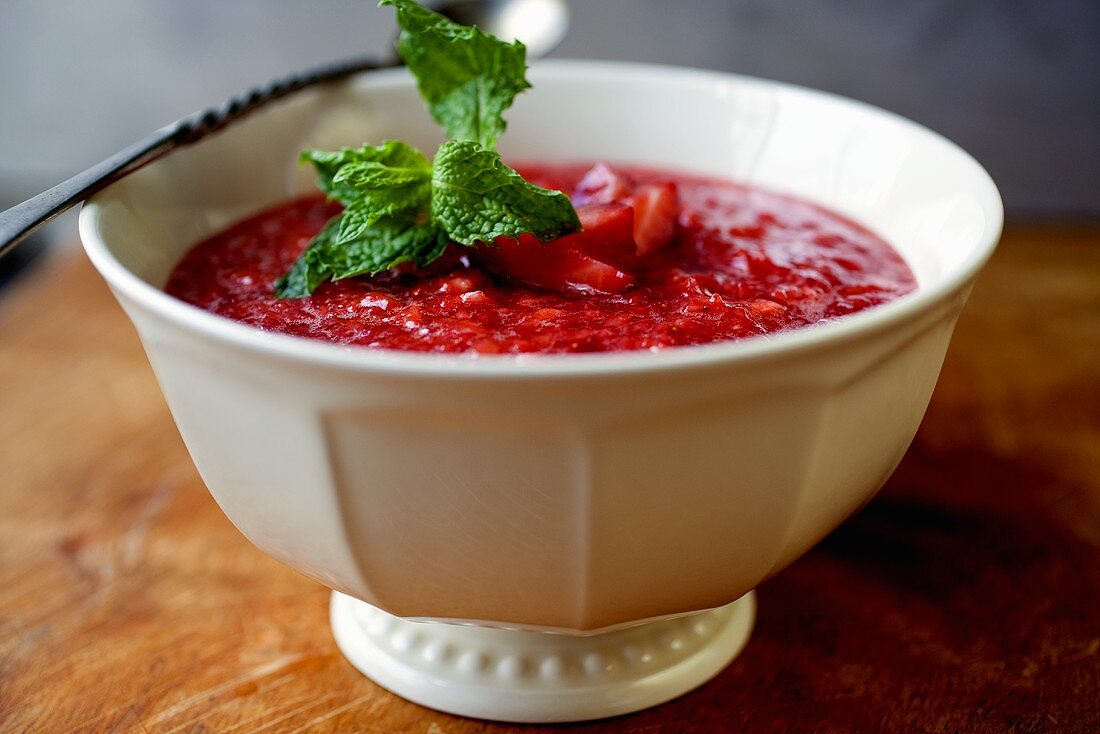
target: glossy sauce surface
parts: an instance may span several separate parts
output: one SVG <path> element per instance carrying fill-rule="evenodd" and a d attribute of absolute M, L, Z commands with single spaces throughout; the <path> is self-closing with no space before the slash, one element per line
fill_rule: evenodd
<path fill-rule="evenodd" d="M 639 184 L 675 182 L 681 207 L 673 243 L 632 263 L 633 286 L 615 295 L 575 287 L 553 292 L 501 276 L 479 263 L 478 248 L 455 247 L 427 269 L 323 284 L 308 299 L 278 300 L 271 287 L 339 207 L 317 196 L 293 200 L 251 217 L 196 245 L 177 266 L 166 285 L 167 292 L 203 309 L 266 330 L 346 344 L 401 350 L 494 353 L 557 353 L 655 349 L 736 339 L 804 327 L 891 301 L 916 289 L 916 280 L 902 259 L 886 242 L 859 225 L 810 203 L 736 184 L 659 171 L 624 168 Z M 518 167 L 529 181 L 571 192 L 589 165 L 526 165 Z"/>

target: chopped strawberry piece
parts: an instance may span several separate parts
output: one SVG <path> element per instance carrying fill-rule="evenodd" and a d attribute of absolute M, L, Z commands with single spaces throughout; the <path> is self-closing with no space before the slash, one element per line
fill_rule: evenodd
<path fill-rule="evenodd" d="M 619 266 L 628 266 L 632 263 L 636 250 L 634 238 L 635 216 L 633 208 L 625 204 L 613 203 L 611 204 L 592 204 L 579 206 L 576 211 L 582 227 L 581 231 L 559 239 L 555 243 L 567 246 L 571 246 L 592 257 Z"/>
<path fill-rule="evenodd" d="M 629 272 L 637 257 L 664 247 L 674 236 L 679 214 L 678 192 L 674 184 L 649 184 L 634 188 L 634 182 L 605 164 L 599 163 L 587 173 L 573 195 L 582 230 L 545 244 L 531 235 L 523 235 L 518 239 L 500 238 L 494 248 L 479 248 L 478 255 L 486 265 L 500 274 L 542 287 L 558 290 L 577 287 L 612 293 L 622 292 L 633 284 L 635 278 Z"/>
<path fill-rule="evenodd" d="M 532 235 L 523 235 L 518 240 L 505 238 L 498 239 L 495 247 L 478 248 L 477 253 L 484 263 L 499 273 L 538 286 L 555 290 L 563 290 L 573 287 L 587 288 L 608 293 L 618 293 L 630 287 L 634 281 L 633 276 L 614 266 L 590 256 L 566 242 L 575 235 L 547 243 L 542 242 Z"/>
<path fill-rule="evenodd" d="M 620 202 L 630 196 L 634 187 L 633 180 L 605 163 L 600 162 L 587 172 L 578 184 L 572 196 L 573 203 L 578 206 L 587 204 Z"/>
<path fill-rule="evenodd" d="M 585 205 L 600 204 L 627 204 L 635 209 L 633 236 L 638 257 L 665 247 L 674 237 L 680 212 L 680 206 L 677 188 L 674 183 L 637 185 L 633 180 L 605 163 L 598 163 L 586 173 L 574 191 L 572 199 L 579 212 Z"/>
<path fill-rule="evenodd" d="M 646 185 L 638 187 L 631 198 L 635 213 L 633 234 L 639 256 L 643 256 L 667 245 L 675 235 L 680 209 L 678 193 L 675 183 Z"/>
<path fill-rule="evenodd" d="M 620 293 L 633 285 L 635 280 L 634 276 L 611 265 L 574 250 L 565 250 L 563 260 L 566 265 L 564 281 L 572 285 L 586 286 L 595 290 L 607 293 Z"/>

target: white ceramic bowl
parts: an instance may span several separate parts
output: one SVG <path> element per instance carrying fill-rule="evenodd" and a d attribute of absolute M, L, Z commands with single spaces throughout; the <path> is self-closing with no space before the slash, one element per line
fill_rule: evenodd
<path fill-rule="evenodd" d="M 297 150 L 400 137 L 429 150 L 441 139 L 404 69 L 364 74 L 346 85 L 302 93 L 133 175 L 97 195 L 83 210 L 79 227 L 86 249 L 140 333 L 183 438 L 212 494 L 235 525 L 261 549 L 325 584 L 400 617 L 479 621 L 524 628 L 586 631 L 730 604 L 798 557 L 872 496 L 896 467 L 920 423 L 970 284 L 996 244 L 1002 223 L 1000 196 L 986 172 L 960 148 L 922 127 L 872 107 L 818 92 L 729 74 L 616 63 L 542 62 L 530 71 L 534 88 L 514 106 L 501 148 L 506 157 L 553 160 L 608 159 L 724 176 L 812 199 L 870 226 L 898 248 L 918 277 L 920 290 L 893 303 L 820 326 L 737 342 L 648 353 L 473 358 L 349 348 L 264 332 L 197 310 L 160 291 L 173 265 L 193 243 L 257 209 L 313 187 L 311 174 L 294 166 Z"/>

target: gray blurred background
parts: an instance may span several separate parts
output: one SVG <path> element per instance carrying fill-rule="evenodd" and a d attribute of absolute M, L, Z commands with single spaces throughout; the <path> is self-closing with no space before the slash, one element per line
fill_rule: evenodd
<path fill-rule="evenodd" d="M 985 164 L 1001 187 L 1011 215 L 1100 215 L 1100 0 L 951 0 L 872 2 L 849 0 L 571 0 L 573 29 L 555 56 L 640 60 L 729 70 L 812 86 L 866 100 L 924 123 L 962 144 Z M 255 84 L 325 60 L 367 53 L 387 54 L 394 32 L 392 9 L 377 10 L 372 0 L 3 0 L 0 12 L 0 206 L 7 206 L 93 163 L 157 127 Z"/>

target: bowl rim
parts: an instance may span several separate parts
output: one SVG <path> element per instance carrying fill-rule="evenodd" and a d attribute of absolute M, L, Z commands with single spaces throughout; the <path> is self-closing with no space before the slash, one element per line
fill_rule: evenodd
<path fill-rule="evenodd" d="M 782 332 L 736 340 L 659 349 L 576 354 L 543 354 L 493 355 L 417 352 L 338 344 L 263 330 L 206 311 L 178 299 L 137 277 L 111 253 L 96 226 L 103 213 L 102 199 L 110 195 L 114 183 L 85 202 L 79 216 L 79 234 L 88 258 L 114 291 L 162 319 L 221 342 L 286 359 L 357 372 L 468 378 L 564 378 L 625 373 L 660 373 L 688 368 L 756 362 L 839 345 L 864 335 L 885 330 L 936 308 L 969 285 L 996 248 L 1003 228 L 1004 211 L 999 191 L 985 168 L 958 144 L 922 125 L 871 104 L 808 87 L 733 73 L 679 66 L 631 62 L 552 59 L 532 63 L 532 72 L 599 73 L 606 75 L 645 75 L 681 83 L 729 81 L 787 91 L 843 105 L 885 118 L 913 134 L 931 137 L 973 166 L 985 186 L 977 193 L 987 219 L 979 241 L 951 275 L 893 301 L 836 320 Z M 369 79 L 393 83 L 399 74 L 413 83 L 406 70 L 400 67 L 361 72 L 353 80 Z"/>

